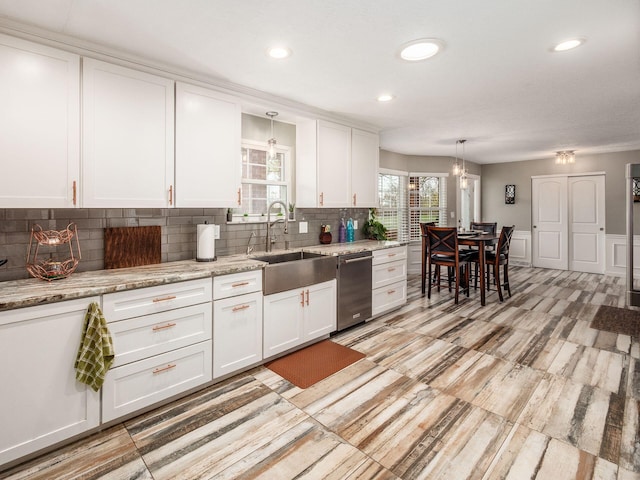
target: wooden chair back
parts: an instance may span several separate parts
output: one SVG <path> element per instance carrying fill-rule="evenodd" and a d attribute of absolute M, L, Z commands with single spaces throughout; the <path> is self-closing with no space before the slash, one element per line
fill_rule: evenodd
<path fill-rule="evenodd" d="M 497 231 L 497 222 L 492 223 L 490 222 L 470 222 L 470 230 L 480 230 L 488 233 L 492 235 L 496 235 Z"/>
<path fill-rule="evenodd" d="M 427 227 L 428 243 L 428 250 L 431 255 L 437 255 L 457 257 L 458 253 L 458 248 L 457 229 L 454 227 L 441 227 L 429 226 Z"/>

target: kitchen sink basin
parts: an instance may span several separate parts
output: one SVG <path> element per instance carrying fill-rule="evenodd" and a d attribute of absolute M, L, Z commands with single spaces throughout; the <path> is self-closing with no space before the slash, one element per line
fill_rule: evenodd
<path fill-rule="evenodd" d="M 323 282 L 336 278 L 337 262 L 337 257 L 304 252 L 288 252 L 276 254 L 252 257 L 253 259 L 268 262 L 263 271 L 263 294 L 268 295 Z"/>

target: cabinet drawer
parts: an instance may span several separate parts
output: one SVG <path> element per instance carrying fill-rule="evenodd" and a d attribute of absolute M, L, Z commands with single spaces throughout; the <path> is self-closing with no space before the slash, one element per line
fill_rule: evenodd
<path fill-rule="evenodd" d="M 214 338 L 213 377 L 217 378 L 261 361 L 262 357 L 263 324 L 262 319 L 262 295 L 259 291 L 245 295 L 214 301 Z"/>
<path fill-rule="evenodd" d="M 399 306 L 406 304 L 406 288 L 407 284 L 405 280 L 372 291 L 372 316 L 375 316 Z"/>
<path fill-rule="evenodd" d="M 111 322 L 160 312 L 210 301 L 212 300 L 212 287 L 210 278 L 194 280 L 119 292 L 103 295 L 103 312 L 107 322 Z"/>
<path fill-rule="evenodd" d="M 374 289 L 405 280 L 407 275 L 407 264 L 405 260 L 399 260 L 391 262 L 377 265 L 372 268 L 372 288 Z"/>
<path fill-rule="evenodd" d="M 155 403 L 210 381 L 212 377 L 212 346 L 211 341 L 207 341 L 109 370 L 102 388 L 102 421 L 107 422 L 149 406 Z"/>
<path fill-rule="evenodd" d="M 393 261 L 402 260 L 406 261 L 407 255 L 407 250 L 406 246 L 401 246 L 399 247 L 395 247 L 373 251 L 372 253 L 373 255 L 372 264 L 376 265 Z"/>
<path fill-rule="evenodd" d="M 113 367 L 129 363 L 210 339 L 212 335 L 212 305 L 210 301 L 202 304 L 116 322 L 109 323 L 109 329 L 112 335 L 116 354 Z"/>
<path fill-rule="evenodd" d="M 262 270 L 250 271 L 213 277 L 213 298 L 217 300 L 243 294 L 262 291 Z"/>

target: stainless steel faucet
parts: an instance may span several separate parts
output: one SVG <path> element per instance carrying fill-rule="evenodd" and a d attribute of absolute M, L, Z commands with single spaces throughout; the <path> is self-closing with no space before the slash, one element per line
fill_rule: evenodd
<path fill-rule="evenodd" d="M 253 251 L 253 247 L 251 246 L 251 242 L 254 237 L 256 236 L 256 232 L 252 231 L 249 238 L 247 246 L 246 253 L 248 255 Z"/>
<path fill-rule="evenodd" d="M 286 204 L 282 201 L 276 200 L 269 205 L 267 209 L 267 220 L 266 243 L 266 252 L 271 252 L 272 240 L 272 234 L 271 230 L 274 224 L 280 221 L 284 221 L 284 235 L 288 235 L 288 219 L 286 215 L 287 208 Z M 272 207 L 277 204 L 280 204 L 283 208 L 285 215 L 283 219 L 277 219 L 272 223 L 270 220 L 270 216 Z M 289 242 L 285 236 L 285 249 L 288 249 Z"/>

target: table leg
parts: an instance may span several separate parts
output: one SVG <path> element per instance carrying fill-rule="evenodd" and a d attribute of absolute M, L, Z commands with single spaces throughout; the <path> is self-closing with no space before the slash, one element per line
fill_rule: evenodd
<path fill-rule="evenodd" d="M 486 301 L 485 296 L 486 296 L 485 287 L 485 247 L 484 242 L 480 241 L 479 244 L 479 268 L 481 299 L 481 305 L 485 306 Z"/>
<path fill-rule="evenodd" d="M 421 259 L 422 257 L 421 280 L 421 290 L 423 296 L 425 294 L 426 284 L 426 240 L 423 236 L 422 239 L 422 254 Z"/>

